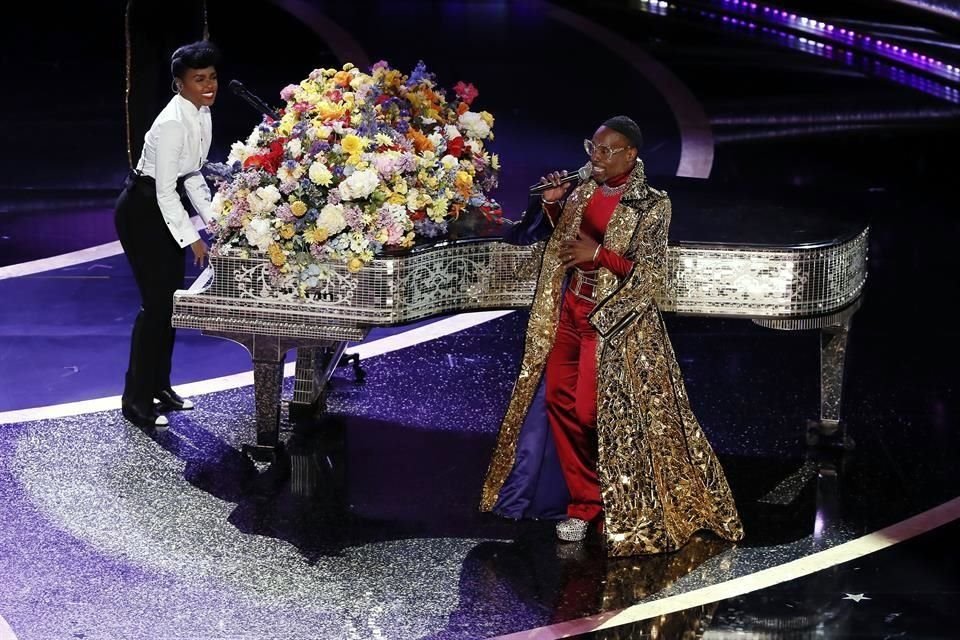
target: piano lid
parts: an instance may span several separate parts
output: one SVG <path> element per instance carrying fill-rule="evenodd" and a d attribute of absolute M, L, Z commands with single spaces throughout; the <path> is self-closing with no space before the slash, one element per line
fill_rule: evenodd
<path fill-rule="evenodd" d="M 807 248 L 841 245 L 857 237 L 869 225 L 865 212 L 871 210 L 870 201 L 879 194 L 839 194 L 799 187 L 764 187 L 749 185 L 721 185 L 708 181 L 686 178 L 651 178 L 651 184 L 667 191 L 671 199 L 673 214 L 670 231 L 670 244 L 678 246 L 706 246 L 727 245 L 762 249 Z"/>

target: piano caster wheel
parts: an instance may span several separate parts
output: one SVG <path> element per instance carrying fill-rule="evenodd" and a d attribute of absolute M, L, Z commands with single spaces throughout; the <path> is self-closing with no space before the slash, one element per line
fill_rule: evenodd
<path fill-rule="evenodd" d="M 342 366 L 348 363 L 352 364 L 354 374 L 356 382 L 361 383 L 365 380 L 366 373 L 360 365 L 360 356 L 356 353 L 343 355 L 338 363 L 338 366 Z"/>

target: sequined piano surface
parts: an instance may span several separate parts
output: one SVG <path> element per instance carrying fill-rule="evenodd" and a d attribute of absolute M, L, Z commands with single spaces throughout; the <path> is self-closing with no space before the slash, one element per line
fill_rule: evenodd
<path fill-rule="evenodd" d="M 356 274 L 337 264 L 321 270 L 314 295 L 304 300 L 289 287 L 274 287 L 267 275 L 268 263 L 264 257 L 227 255 L 212 258 L 207 277 L 175 295 L 173 325 L 236 341 L 248 348 L 254 363 L 257 444 L 248 446 L 250 455 L 269 458 L 278 443 L 281 375 L 286 352 L 297 348 L 297 369 L 291 411 L 315 408 L 348 342 L 361 341 L 372 327 L 399 325 L 437 315 L 476 310 L 525 308 L 534 294 L 538 245 L 519 246 L 502 241 L 503 229 L 480 224 L 454 228 L 449 238 L 377 258 Z M 868 225 L 849 215 L 840 216 L 809 203 L 762 200 L 723 193 L 702 181 L 679 181 L 668 186 L 673 206 L 666 292 L 658 301 L 663 311 L 689 315 L 739 316 L 775 330 L 819 329 L 821 337 L 821 415 L 808 439 L 839 431 L 844 352 L 852 314 L 858 309 L 867 279 Z"/>

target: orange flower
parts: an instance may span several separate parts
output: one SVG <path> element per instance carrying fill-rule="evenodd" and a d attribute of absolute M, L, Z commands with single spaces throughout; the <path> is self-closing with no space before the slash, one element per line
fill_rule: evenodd
<path fill-rule="evenodd" d="M 335 85 L 343 87 L 349 86 L 352 78 L 350 73 L 346 71 L 338 71 L 334 76 L 333 80 Z"/>
<path fill-rule="evenodd" d="M 466 102 L 462 102 L 458 104 L 457 111 L 457 116 L 462 115 L 468 111 L 469 111 L 469 106 Z"/>
<path fill-rule="evenodd" d="M 422 152 L 426 150 L 434 151 L 435 148 L 432 142 L 421 132 L 412 128 L 408 130 L 406 135 L 412 142 L 417 152 Z"/>

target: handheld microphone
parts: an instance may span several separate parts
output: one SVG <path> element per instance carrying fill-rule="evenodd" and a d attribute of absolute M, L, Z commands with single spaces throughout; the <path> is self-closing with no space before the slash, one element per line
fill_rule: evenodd
<path fill-rule="evenodd" d="M 240 81 L 234 79 L 230 81 L 228 86 L 233 93 L 242 99 L 259 112 L 270 117 L 275 120 L 279 119 L 278 114 L 259 98 L 248 90 Z"/>
<path fill-rule="evenodd" d="M 559 180 L 560 184 L 577 181 L 582 182 L 587 180 L 592 174 L 592 163 L 588 162 L 575 172 L 569 173 Z M 531 186 L 529 190 L 531 195 L 541 193 L 556 186 L 550 183 L 538 183 Z"/>

